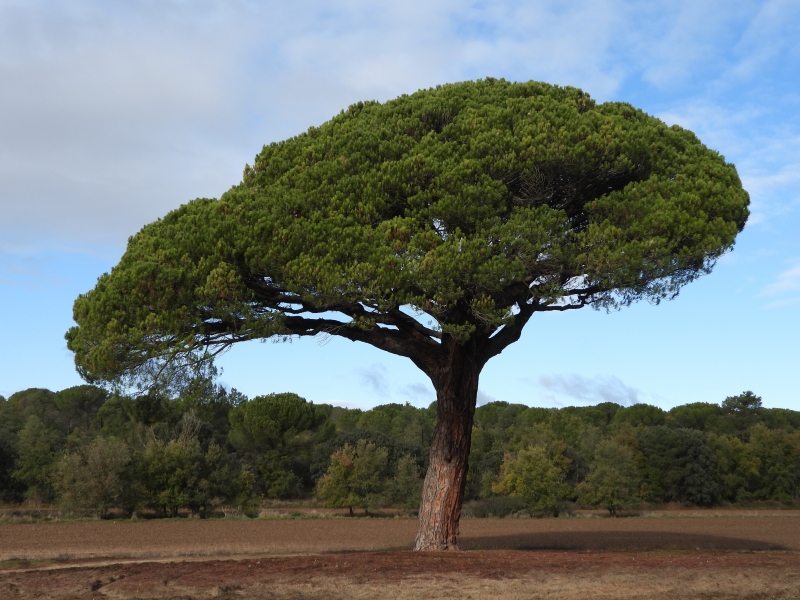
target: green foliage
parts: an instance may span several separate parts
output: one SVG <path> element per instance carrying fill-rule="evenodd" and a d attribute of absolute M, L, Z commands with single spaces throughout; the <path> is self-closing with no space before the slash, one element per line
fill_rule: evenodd
<path fill-rule="evenodd" d="M 14 478 L 23 483 L 27 488 L 26 497 L 37 503 L 51 500 L 54 496 L 51 477 L 53 466 L 57 458 L 57 453 L 60 448 L 62 437 L 55 429 L 45 424 L 37 414 L 31 414 L 27 419 L 17 438 L 17 453 L 16 468 L 13 474 Z"/>
<path fill-rule="evenodd" d="M 85 378 L 144 383 L 197 368 L 219 348 L 248 339 L 329 333 L 411 355 L 411 346 L 394 326 L 429 337 L 486 343 L 503 326 L 521 327 L 533 312 L 555 308 L 562 299 L 579 306 L 616 307 L 644 298 L 655 301 L 675 296 L 682 286 L 710 270 L 717 258 L 730 248 L 748 216 L 748 200 L 733 166 L 678 125 L 671 127 L 623 102 L 596 103 L 579 89 L 490 79 L 441 86 L 385 102 L 357 103 L 325 123 L 291 139 L 264 147 L 239 183 L 217 200 L 196 199 L 133 235 L 119 264 L 74 304 L 75 325 L 65 337 Z M 432 328 L 412 324 L 397 308 L 404 305 L 433 319 Z M 343 320 L 302 316 L 337 311 Z"/>
<path fill-rule="evenodd" d="M 229 416 L 231 411 L 247 401 L 247 397 L 233 388 L 230 392 L 206 379 L 200 379 L 192 382 L 180 395 L 181 410 L 185 412 L 191 411 L 208 426 L 218 444 L 224 444 L 230 428 Z"/>
<path fill-rule="evenodd" d="M 635 505 L 639 499 L 639 479 L 632 452 L 627 448 L 611 440 L 604 440 L 599 443 L 595 450 L 595 456 L 586 479 L 577 488 L 579 502 L 585 505 L 606 508 L 612 516 L 616 516 L 618 510 Z"/>
<path fill-rule="evenodd" d="M 762 399 L 751 391 L 746 391 L 737 396 L 728 397 L 723 401 L 722 406 L 723 411 L 731 413 L 746 414 L 752 414 L 762 407 Z"/>
<path fill-rule="evenodd" d="M 198 379 L 178 397 L 152 394 L 134 399 L 111 394 L 98 409 L 91 401 L 79 414 L 68 395 L 99 394 L 96 387 L 81 386 L 57 393 L 33 388 L 0 403 L 0 500 L 17 503 L 27 497 L 35 503 L 55 501 L 66 510 L 105 514 L 113 508 L 132 514 L 148 506 L 167 516 L 187 508 L 203 515 L 212 507 L 251 515 L 263 498 L 307 498 L 331 467 L 331 457 L 348 445 L 353 450 L 370 443 L 386 454 L 386 463 L 366 500 L 360 495 L 354 507 L 391 505 L 409 510 L 417 509 L 429 451 L 417 438 L 434 426 L 435 404 L 423 410 L 397 403 L 360 411 L 312 404 L 290 393 L 249 399 Z M 613 512 L 638 500 L 626 493 L 637 490 L 646 501 L 708 505 L 718 501 L 742 503 L 767 500 L 789 503 L 800 501 L 800 412 L 758 406 L 759 397 L 744 393 L 719 405 L 698 403 L 675 408 L 665 414 L 656 407 L 637 405 L 625 408 L 612 403 L 555 410 L 496 402 L 477 408 L 465 494 L 467 514 L 478 516 L 536 512 L 522 496 L 507 497 L 501 485 L 509 462 L 531 447 L 542 448 L 562 479 L 561 497 L 589 506 L 604 506 Z M 244 443 L 230 444 L 237 431 Z M 637 471 L 631 476 L 630 455 Z M 624 483 L 639 479 L 642 486 Z M 358 429 L 359 423 L 375 430 Z"/>
<path fill-rule="evenodd" d="M 405 454 L 398 461 L 394 476 L 388 483 L 386 495 L 386 502 L 391 506 L 407 509 L 417 509 L 420 505 L 423 481 L 417 459 L 413 456 Z"/>
<path fill-rule="evenodd" d="M 74 428 L 79 427 L 89 432 L 91 424 L 100 408 L 106 401 L 109 395 L 106 390 L 90 385 L 81 385 L 62 390 L 55 395 L 55 403 L 60 412 L 67 421 L 67 431 L 71 432 Z"/>
<path fill-rule="evenodd" d="M 737 435 L 743 438 L 747 438 L 750 433 L 750 429 L 760 421 L 762 417 L 762 399 L 749 390 L 737 396 L 729 397 L 724 400 L 722 404 L 722 411 L 726 414 L 727 420 L 732 426 Z"/>
<path fill-rule="evenodd" d="M 122 439 L 130 439 L 131 435 L 135 429 L 134 410 L 134 402 L 128 399 L 115 395 L 107 400 L 98 410 L 92 425 L 92 427 L 100 435 L 118 437 Z"/>
<path fill-rule="evenodd" d="M 6 429 L 0 421 L 0 502 L 13 502 L 22 499 L 24 492 L 24 484 L 12 476 L 14 471 L 17 459 L 16 444 L 16 436 Z"/>
<path fill-rule="evenodd" d="M 337 432 L 346 432 L 357 428 L 358 421 L 363 413 L 363 411 L 359 409 L 350 409 L 339 407 L 332 407 L 330 419 L 335 425 Z"/>
<path fill-rule="evenodd" d="M 131 483 L 130 478 L 130 466 L 132 458 L 132 451 L 125 442 L 113 437 L 97 437 L 90 444 L 78 451 L 65 454 L 57 462 L 54 469 L 54 486 L 59 498 L 59 503 L 67 510 L 91 510 L 100 518 L 104 517 L 111 508 L 124 505 Z"/>
<path fill-rule="evenodd" d="M 237 450 L 262 452 L 285 449 L 291 447 L 307 445 L 311 440 L 311 430 L 316 429 L 326 421 L 326 415 L 310 402 L 292 393 L 283 393 L 257 397 L 241 403 L 230 411 L 230 426 L 229 441 Z"/>
<path fill-rule="evenodd" d="M 324 501 L 326 506 L 349 508 L 351 516 L 354 507 L 361 506 L 365 511 L 369 508 L 381 506 L 385 501 L 385 481 L 388 465 L 387 458 L 388 452 L 386 448 L 380 448 L 373 443 L 363 439 L 354 447 L 347 444 L 331 456 L 330 465 L 327 471 L 319 480 L 316 487 L 317 495 Z"/>
<path fill-rule="evenodd" d="M 769 430 L 762 424 L 757 424 L 752 430 L 750 438 L 752 455 L 759 460 L 759 489 L 754 493 L 756 497 L 763 499 L 774 499 L 784 502 L 797 502 L 800 498 L 800 431 L 788 432 L 781 429 Z"/>
<path fill-rule="evenodd" d="M 615 413 L 612 423 L 616 425 L 627 423 L 634 427 L 664 425 L 666 420 L 666 413 L 658 407 L 641 403 L 642 404 L 635 404 L 629 407 L 622 407 Z"/>
<path fill-rule="evenodd" d="M 0 406 L 0 416 L 6 429 L 13 434 L 18 433 L 24 426 L 28 418 L 35 415 L 43 424 L 66 435 L 72 430 L 67 429 L 66 420 L 60 413 L 55 401 L 56 396 L 51 390 L 36 388 L 31 388 L 11 395 L 7 401 Z"/>
<path fill-rule="evenodd" d="M 584 423 L 600 427 L 606 426 L 621 407 L 613 403 L 604 403 L 604 405 L 581 407 L 566 407 L 560 412 L 566 415 L 570 415 L 576 417 Z"/>
<path fill-rule="evenodd" d="M 476 408 L 474 426 L 486 430 L 493 429 L 502 430 L 506 429 L 516 422 L 517 417 L 523 412 L 533 410 L 524 405 L 518 404 L 511 404 L 501 401 L 495 401 Z"/>
<path fill-rule="evenodd" d="M 242 467 L 232 487 L 230 495 L 233 504 L 239 512 L 245 513 L 254 509 L 257 505 L 257 499 L 255 493 L 255 476 L 247 467 Z"/>
<path fill-rule="evenodd" d="M 693 429 L 701 431 L 705 431 L 708 425 L 712 426 L 719 422 L 719 417 L 722 413 L 720 406 L 715 404 L 698 402 L 675 407 L 669 411 L 669 416 L 670 424 L 680 428 Z"/>
<path fill-rule="evenodd" d="M 358 429 L 340 433 L 315 448 L 311 459 L 310 470 L 311 479 L 316 481 L 327 471 L 331 458 L 334 453 L 346 445 L 356 447 L 362 440 L 373 443 L 377 446 L 387 450 L 387 467 L 390 473 L 396 471 L 398 463 L 404 455 L 409 455 L 414 457 L 421 472 L 426 472 L 428 464 L 428 448 L 410 443 L 373 431 Z"/>
<path fill-rule="evenodd" d="M 505 457 L 505 452 L 502 450 L 493 450 L 486 452 L 475 452 L 470 463 L 470 470 L 468 477 L 467 497 L 489 498 L 494 495 L 492 488 L 497 479 Z"/>
<path fill-rule="evenodd" d="M 712 432 L 707 435 L 707 443 L 714 453 L 715 457 L 721 497 L 730 502 L 744 502 L 752 498 L 751 489 L 758 489 L 757 481 L 759 476 L 760 459 L 755 455 L 753 445 L 743 443 L 738 437 L 727 435 L 718 435 Z"/>
<path fill-rule="evenodd" d="M 530 511 L 536 514 L 546 514 L 557 516 L 562 509 L 562 502 L 570 493 L 569 487 L 564 483 L 565 473 L 563 467 L 550 457 L 546 449 L 538 446 L 533 446 L 518 452 L 516 456 L 508 454 L 503 462 L 500 479 L 493 488 L 496 493 L 520 497 L 525 501 Z"/>
<path fill-rule="evenodd" d="M 672 429 L 662 426 L 639 429 L 636 436 L 641 457 L 639 467 L 644 489 L 644 497 L 649 500 L 673 502 L 702 505 L 711 505 L 719 500 L 719 487 L 716 480 L 716 466 L 714 454 L 706 443 L 702 433 L 687 429 Z"/>
<path fill-rule="evenodd" d="M 195 513 L 204 513 L 216 495 L 211 483 L 214 479 L 214 472 L 218 467 L 221 460 L 220 448 L 212 443 L 204 453 L 197 436 L 197 422 L 190 416 L 183 419 L 183 427 L 179 436 L 168 441 L 152 437 L 148 440 L 141 454 L 140 463 L 140 477 L 147 491 L 151 507 L 160 508 L 166 515 L 177 516 L 179 508 L 188 507 Z"/>
<path fill-rule="evenodd" d="M 265 495 L 271 498 L 287 498 L 299 495 L 301 482 L 291 468 L 291 462 L 288 457 L 275 450 L 271 450 L 258 455 L 256 463 Z"/>
<path fill-rule="evenodd" d="M 777 408 L 771 409 L 761 409 L 760 414 L 761 422 L 769 429 L 783 429 L 789 431 L 800 429 L 800 411 L 795 411 L 787 409 Z"/>
<path fill-rule="evenodd" d="M 284 393 L 257 397 L 251 400 L 243 400 L 229 412 L 230 426 L 228 441 L 238 452 L 250 454 L 258 476 L 259 484 L 266 496 L 274 498 L 286 498 L 300 495 L 304 483 L 309 481 L 308 467 L 312 448 L 330 438 L 334 433 L 334 425 L 327 420 L 329 412 L 326 408 L 317 406 L 292 393 Z"/>
<path fill-rule="evenodd" d="M 356 425 L 358 429 L 375 431 L 391 437 L 400 439 L 412 444 L 427 446 L 430 442 L 434 427 L 435 411 L 419 410 L 407 403 L 405 405 L 397 404 L 390 404 L 378 406 L 368 411 L 361 413 Z"/>

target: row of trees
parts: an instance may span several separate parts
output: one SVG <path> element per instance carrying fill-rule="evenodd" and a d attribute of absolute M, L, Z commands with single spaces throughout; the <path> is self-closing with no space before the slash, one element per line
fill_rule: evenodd
<path fill-rule="evenodd" d="M 58 392 L 32 388 L 0 400 L 0 501 L 57 502 L 70 511 L 93 511 L 101 517 L 114 508 L 132 514 L 146 509 L 171 517 L 183 508 L 202 515 L 214 509 L 250 511 L 265 498 L 320 498 L 327 506 L 368 509 L 391 506 L 415 510 L 419 504 L 437 406 L 419 409 L 409 405 L 389 404 L 366 411 L 313 404 L 290 392 L 250 398 L 203 381 L 175 400 L 153 395 L 127 399 L 86 384 Z M 510 505 L 533 514 L 558 515 L 567 501 L 616 511 L 644 502 L 707 505 L 767 500 L 789 503 L 800 502 L 800 411 L 763 408 L 759 397 L 748 391 L 717 404 L 695 403 L 666 410 L 643 404 L 624 407 L 612 403 L 556 410 L 495 402 L 476 409 L 466 493 L 467 500 L 513 499 Z"/>

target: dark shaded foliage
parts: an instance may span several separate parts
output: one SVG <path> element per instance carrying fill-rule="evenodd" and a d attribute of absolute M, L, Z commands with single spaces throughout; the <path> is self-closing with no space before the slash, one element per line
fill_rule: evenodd
<path fill-rule="evenodd" d="M 701 432 L 688 429 L 672 429 L 662 426 L 643 428 L 638 432 L 637 439 L 642 458 L 639 467 L 643 483 L 646 487 L 645 498 L 654 501 L 679 502 L 688 504 L 709 505 L 716 503 L 719 499 L 719 487 L 716 480 L 716 467 L 714 454 L 706 444 L 705 439 Z"/>
<path fill-rule="evenodd" d="M 629 407 L 620 408 L 613 417 L 613 423 L 617 425 L 623 423 L 627 423 L 634 427 L 663 425 L 666 420 L 667 413 L 658 407 L 646 404 L 636 404 Z"/>

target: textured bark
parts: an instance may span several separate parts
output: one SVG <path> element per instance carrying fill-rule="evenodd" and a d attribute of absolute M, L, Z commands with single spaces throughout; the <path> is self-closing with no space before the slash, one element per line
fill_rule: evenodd
<path fill-rule="evenodd" d="M 459 523 L 467 473 L 472 428 L 476 403 L 480 367 L 476 358 L 473 344 L 463 347 L 453 343 L 448 368 L 442 369 L 438 377 L 433 378 L 437 393 L 437 422 L 431 443 L 429 467 L 425 478 L 419 514 L 419 528 L 414 550 L 458 550 Z"/>

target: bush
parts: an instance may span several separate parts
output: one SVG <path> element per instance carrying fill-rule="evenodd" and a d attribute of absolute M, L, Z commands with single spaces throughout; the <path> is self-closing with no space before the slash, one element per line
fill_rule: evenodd
<path fill-rule="evenodd" d="M 605 508 L 615 517 L 619 509 L 630 507 L 638 502 L 639 482 L 632 452 L 627 448 L 610 440 L 604 440 L 598 444 L 595 450 L 595 457 L 586 480 L 578 485 L 578 495 L 581 503 L 586 505 Z"/>
<path fill-rule="evenodd" d="M 564 483 L 566 473 L 554 460 L 549 457 L 546 450 L 539 446 L 533 446 L 519 452 L 516 457 L 507 454 L 502 466 L 500 481 L 493 486 L 493 491 L 499 494 L 506 494 L 519 497 L 524 501 L 532 514 L 558 516 L 563 501 L 570 491 L 569 486 Z"/>
<path fill-rule="evenodd" d="M 58 496 L 59 503 L 66 511 L 83 510 L 93 511 L 100 518 L 105 517 L 110 508 L 122 506 L 127 485 L 124 474 L 131 460 L 131 451 L 125 442 L 113 437 L 108 438 L 98 437 L 87 446 L 79 451 L 66 454 L 56 463 L 54 474 L 54 486 Z"/>
<path fill-rule="evenodd" d="M 347 444 L 331 456 L 330 464 L 324 476 L 319 479 L 317 486 L 317 494 L 324 502 L 326 506 L 334 508 L 348 508 L 352 517 L 354 507 L 361 506 L 366 512 L 368 508 L 382 506 L 385 502 L 385 492 L 387 468 L 387 449 L 378 447 L 372 442 L 361 439 L 355 447 Z"/>

